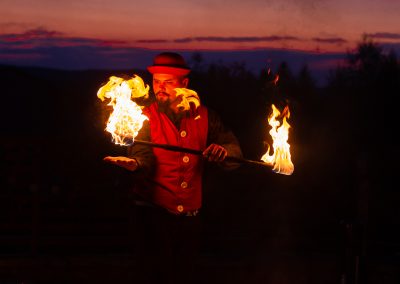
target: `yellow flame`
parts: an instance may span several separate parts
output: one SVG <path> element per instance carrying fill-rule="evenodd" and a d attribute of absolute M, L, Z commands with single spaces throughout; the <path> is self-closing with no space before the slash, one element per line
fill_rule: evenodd
<path fill-rule="evenodd" d="M 273 111 L 268 120 L 269 125 L 272 127 L 269 133 L 273 140 L 273 149 L 274 153 L 270 155 L 270 146 L 266 153 L 262 156 L 261 160 L 268 164 L 273 165 L 273 171 L 279 173 L 288 175 L 292 174 L 294 170 L 294 166 L 291 160 L 290 146 L 287 142 L 289 135 L 289 130 L 290 126 L 287 121 L 290 116 L 289 108 L 286 106 L 282 114 L 283 118 L 283 123 L 281 124 L 277 119 L 281 114 L 279 110 L 272 103 L 272 109 Z"/>
<path fill-rule="evenodd" d="M 141 77 L 135 75 L 131 79 L 127 80 L 120 77 L 112 76 L 110 77 L 108 82 L 98 90 L 97 95 L 103 102 L 105 98 L 111 98 L 112 100 L 118 97 L 112 94 L 113 90 L 119 87 L 123 83 L 128 86 L 130 90 L 130 94 L 132 98 L 136 98 L 143 97 L 148 98 L 149 85 L 145 85 Z"/>
<path fill-rule="evenodd" d="M 185 88 L 175 88 L 176 94 L 177 97 L 181 97 L 182 99 L 181 103 L 177 105 L 178 108 L 182 108 L 181 109 L 186 111 L 190 109 L 190 103 L 193 103 L 196 109 L 199 105 L 200 107 L 200 99 L 197 93 L 193 90 Z"/>
<path fill-rule="evenodd" d="M 135 76 L 128 80 L 114 76 L 110 77 L 108 82 L 98 90 L 97 95 L 103 102 L 106 98 L 110 99 L 109 105 L 113 107 L 113 111 L 110 116 L 107 123 L 106 130 L 112 135 L 113 141 L 116 144 L 127 146 L 133 144 L 135 138 L 142 127 L 144 121 L 149 119 L 144 115 L 142 113 L 142 108 L 133 101 L 131 98 L 148 97 L 149 86 L 145 85 L 141 77 L 134 75 Z"/>

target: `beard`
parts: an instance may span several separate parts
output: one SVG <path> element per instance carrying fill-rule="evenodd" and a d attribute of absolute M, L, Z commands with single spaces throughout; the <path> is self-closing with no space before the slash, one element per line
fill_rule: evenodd
<path fill-rule="evenodd" d="M 168 110 L 171 104 L 169 97 L 168 96 L 166 100 L 161 100 L 157 99 L 158 106 L 160 111 L 165 112 Z M 159 92 L 156 94 L 156 98 L 159 93 L 162 93 L 167 94 L 164 92 Z"/>
<path fill-rule="evenodd" d="M 165 112 L 169 109 L 170 103 L 168 100 L 166 101 L 157 101 L 159 109 L 161 112 Z"/>

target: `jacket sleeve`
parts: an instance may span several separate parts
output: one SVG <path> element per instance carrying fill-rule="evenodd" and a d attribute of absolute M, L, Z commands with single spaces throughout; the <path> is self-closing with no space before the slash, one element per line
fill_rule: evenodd
<path fill-rule="evenodd" d="M 214 143 L 223 146 L 227 151 L 229 157 L 243 158 L 241 148 L 238 140 L 232 131 L 224 124 L 219 116 L 215 111 L 208 109 L 208 130 L 207 145 Z M 224 169 L 229 170 L 235 169 L 239 167 L 240 163 L 232 161 L 229 161 L 229 158 L 224 161 L 221 165 Z"/>
<path fill-rule="evenodd" d="M 155 159 L 153 151 L 151 147 L 147 145 L 135 144 L 135 142 L 132 146 L 128 147 L 128 157 L 133 158 L 137 161 L 139 166 L 138 171 L 142 172 L 146 174 L 150 173 L 154 168 L 155 163 Z M 135 140 L 139 140 L 148 142 L 151 141 L 150 132 L 150 126 L 148 121 L 144 121 L 143 126 L 140 130 L 138 134 L 135 138 Z"/>

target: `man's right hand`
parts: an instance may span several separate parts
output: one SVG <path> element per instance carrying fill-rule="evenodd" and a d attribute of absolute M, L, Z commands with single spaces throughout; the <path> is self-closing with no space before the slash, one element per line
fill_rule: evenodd
<path fill-rule="evenodd" d="M 138 163 L 136 159 L 126 157 L 122 156 L 115 156 L 117 157 L 112 156 L 108 156 L 103 159 L 104 161 L 121 167 L 126 169 L 130 171 L 135 171 L 138 167 Z"/>

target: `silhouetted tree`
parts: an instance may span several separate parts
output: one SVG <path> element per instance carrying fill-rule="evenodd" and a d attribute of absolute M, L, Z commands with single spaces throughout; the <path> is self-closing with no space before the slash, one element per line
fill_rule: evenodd
<path fill-rule="evenodd" d="M 339 142 L 337 149 L 343 153 L 342 160 L 346 166 L 345 170 L 351 173 L 348 177 L 353 185 L 345 195 L 354 198 L 354 202 L 348 206 L 348 214 L 363 224 L 369 224 L 364 229 L 363 239 L 355 241 L 363 242 L 363 246 L 359 243 L 364 255 L 367 247 L 372 254 L 377 247 L 375 240 L 379 239 L 382 244 L 386 240 L 394 241 L 395 233 L 385 234 L 383 229 L 389 230 L 398 225 L 399 212 L 387 205 L 393 192 L 393 184 L 397 184 L 396 171 L 399 151 L 396 145 L 396 122 L 395 118 L 396 106 L 395 96 L 400 93 L 400 74 L 399 63 L 393 51 L 386 53 L 381 46 L 365 36 L 354 52 L 348 54 L 347 65 L 339 68 L 332 75 L 328 89 L 329 97 L 329 113 L 333 123 L 341 126 L 340 131 L 334 132 Z"/>
<path fill-rule="evenodd" d="M 380 46 L 367 38 L 364 38 L 357 48 L 355 52 L 348 55 L 347 66 L 337 69 L 334 74 L 330 83 L 330 89 L 340 101 L 336 105 L 342 103 L 341 109 L 347 108 L 350 121 L 351 130 L 355 135 L 355 141 L 361 148 L 368 147 L 367 151 L 375 147 L 377 140 L 377 130 L 383 126 L 383 124 L 392 122 L 386 118 L 394 111 L 389 111 L 394 104 L 394 94 L 398 93 L 399 89 L 399 65 L 393 51 L 386 55 Z M 391 136 L 391 133 L 386 134 Z"/>
<path fill-rule="evenodd" d="M 312 76 L 309 68 L 308 65 L 304 65 L 300 70 L 300 71 L 297 78 L 297 89 L 305 94 L 309 94 L 309 98 L 315 95 L 316 85 L 314 78 Z"/>
<path fill-rule="evenodd" d="M 280 101 L 281 107 L 283 107 L 288 103 L 295 92 L 296 88 L 296 80 L 287 62 L 283 61 L 278 67 L 276 73 L 279 75 L 279 79 L 277 83 L 278 93 L 279 98 L 276 98 Z"/>
<path fill-rule="evenodd" d="M 316 127 L 318 123 L 320 123 L 319 119 L 321 112 L 320 102 L 321 98 L 317 94 L 317 88 L 314 80 L 307 65 L 306 65 L 301 68 L 295 81 L 293 88 L 288 96 L 290 100 L 291 111 L 293 115 L 292 119 L 294 127 L 293 127 L 292 131 L 295 136 L 295 140 L 298 143 L 307 143 L 310 137 L 310 127 Z"/>

